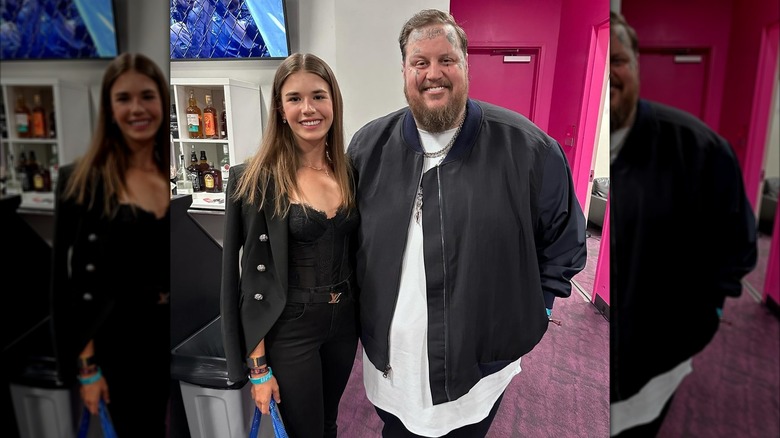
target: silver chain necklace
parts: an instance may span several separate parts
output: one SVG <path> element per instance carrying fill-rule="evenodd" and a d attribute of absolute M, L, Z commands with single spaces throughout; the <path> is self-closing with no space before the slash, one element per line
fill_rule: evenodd
<path fill-rule="evenodd" d="M 438 151 L 434 152 L 426 152 L 423 147 L 423 155 L 427 158 L 435 158 L 440 157 L 447 154 L 452 147 L 460 132 L 464 123 L 465 119 L 465 111 L 464 114 L 461 118 L 460 122 L 455 133 L 445 147 Z M 418 130 L 418 136 L 420 143 L 422 149 L 423 143 Z"/>
<path fill-rule="evenodd" d="M 440 150 L 435 152 L 426 152 L 423 147 L 423 142 L 418 130 L 418 137 L 420 142 L 421 148 L 423 148 L 423 155 L 427 158 L 438 158 L 446 155 L 453 146 L 461 130 L 465 120 L 466 113 L 464 113 L 462 117 L 455 133 L 446 146 Z M 421 177 L 415 198 L 414 214 L 415 220 L 419 225 L 420 222 L 421 214 L 422 210 L 423 198 L 422 177 Z M 441 161 L 435 165 L 438 166 L 441 162 Z"/>

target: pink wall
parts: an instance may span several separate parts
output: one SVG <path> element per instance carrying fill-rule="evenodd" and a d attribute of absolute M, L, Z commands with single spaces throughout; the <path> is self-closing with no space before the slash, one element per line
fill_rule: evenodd
<path fill-rule="evenodd" d="M 740 161 L 744 161 L 749 127 L 752 113 L 755 86 L 762 32 L 769 25 L 780 20 L 780 5 L 777 0 L 753 0 L 747 2 L 735 1 L 731 27 L 729 61 L 726 73 L 726 87 L 723 98 L 723 110 L 721 118 L 720 132 L 734 147 Z"/>
<path fill-rule="evenodd" d="M 470 47 L 491 46 L 499 45 L 541 47 L 539 71 L 539 81 L 536 98 L 535 123 L 542 129 L 547 131 L 551 108 L 551 100 L 556 62 L 556 54 L 561 16 L 562 3 L 567 0 L 536 1 L 532 0 L 487 0 L 483 1 L 461 0 L 451 0 L 450 12 L 467 33 Z"/>
<path fill-rule="evenodd" d="M 645 0 L 623 0 L 621 4 L 621 12 L 632 27 L 636 30 L 640 48 L 710 48 L 710 68 L 707 88 L 704 93 L 706 106 L 702 120 L 715 130 L 719 127 L 724 90 L 724 83 L 729 51 L 729 36 L 731 29 L 733 0 L 658 0 L 649 2 Z M 640 55 L 639 63 L 640 79 L 641 84 L 642 62 Z M 640 87 L 640 96 L 644 93 Z"/>
<path fill-rule="evenodd" d="M 764 287 L 763 297 L 764 301 L 769 297 L 773 300 L 776 305 L 780 305 L 780 205 L 778 206 L 775 213 L 775 220 L 773 230 L 773 236 L 770 248 L 770 253 L 767 264 L 767 274 Z"/>
<path fill-rule="evenodd" d="M 563 0 L 561 15 L 561 21 L 553 89 L 550 105 L 554 110 L 550 115 L 548 133 L 562 145 L 570 163 L 574 163 L 578 144 L 573 147 L 565 145 L 567 130 L 570 125 L 577 125 L 577 134 L 583 134 L 579 128 L 583 95 L 583 88 L 586 84 L 587 65 L 591 38 L 595 26 L 609 18 L 609 4 L 603 0 Z M 590 97 L 600 103 L 602 90 L 594 90 Z M 594 146 L 592 142 L 581 142 L 590 147 Z M 595 138 L 596 133 L 593 132 L 591 137 Z"/>

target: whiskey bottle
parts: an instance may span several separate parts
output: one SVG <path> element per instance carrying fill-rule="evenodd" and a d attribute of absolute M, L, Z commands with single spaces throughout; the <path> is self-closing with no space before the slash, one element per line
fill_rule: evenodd
<path fill-rule="evenodd" d="M 204 171 L 204 187 L 206 192 L 211 193 L 217 193 L 222 192 L 222 188 L 221 173 L 216 170 L 212 162 L 208 162 L 208 169 Z"/>
<path fill-rule="evenodd" d="M 32 190 L 39 192 L 46 192 L 51 191 L 51 183 L 50 174 L 47 168 L 38 164 L 35 152 L 31 150 L 29 154 L 29 159 L 27 169 L 28 177 L 31 177 L 32 183 Z"/>
<path fill-rule="evenodd" d="M 205 190 L 204 172 L 208 170 L 209 166 L 207 157 L 205 151 L 201 149 L 200 154 L 200 160 L 198 165 L 199 167 L 200 182 L 201 188 Z"/>
<path fill-rule="evenodd" d="M 222 105 L 223 109 L 221 113 L 220 120 L 220 138 L 224 139 L 228 139 L 227 132 L 227 124 L 226 107 L 224 99 L 223 100 Z"/>
<path fill-rule="evenodd" d="M 21 93 L 17 98 L 15 110 L 15 126 L 17 137 L 22 138 L 29 138 L 31 135 L 31 113 L 24 100 L 24 97 Z"/>
<path fill-rule="evenodd" d="M 40 95 L 38 94 L 34 94 L 33 99 L 32 120 L 31 127 L 32 137 L 37 138 L 46 138 L 48 133 L 46 126 L 46 112 L 42 105 Z"/>
<path fill-rule="evenodd" d="M 189 96 L 189 105 L 186 110 L 187 124 L 188 135 L 190 139 L 203 139 L 202 112 L 198 106 L 197 101 L 194 95 L 194 90 L 191 88 Z"/>
<path fill-rule="evenodd" d="M 204 137 L 211 139 L 218 138 L 217 132 L 217 112 L 212 103 L 211 95 L 207 94 L 206 93 L 205 98 L 206 107 L 203 110 L 204 132 Z"/>
<path fill-rule="evenodd" d="M 21 186 L 21 191 L 30 191 L 30 179 L 27 172 L 27 159 L 26 154 L 23 149 L 20 153 L 18 161 L 16 167 L 16 176 Z"/>
<path fill-rule="evenodd" d="M 226 191 L 228 181 L 230 165 L 230 161 L 228 145 L 223 145 L 223 153 L 222 158 L 220 162 L 220 168 L 221 176 L 222 180 L 223 192 Z"/>
<path fill-rule="evenodd" d="M 195 153 L 194 148 L 191 153 L 190 164 L 187 168 L 187 174 L 192 186 L 192 192 L 202 192 L 203 190 L 200 181 L 200 175 L 198 159 L 196 152 Z"/>

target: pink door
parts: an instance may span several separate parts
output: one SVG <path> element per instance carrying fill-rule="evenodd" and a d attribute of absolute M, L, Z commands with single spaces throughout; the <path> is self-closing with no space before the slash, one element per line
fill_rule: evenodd
<path fill-rule="evenodd" d="M 690 113 L 704 121 L 705 97 L 708 75 L 708 54 L 706 50 L 652 49 L 640 49 L 640 97 L 660 102 Z"/>
<path fill-rule="evenodd" d="M 507 108 L 519 113 L 534 121 L 534 110 L 537 85 L 538 63 L 538 49 L 506 48 L 469 48 L 468 56 L 470 85 L 470 97 Z"/>

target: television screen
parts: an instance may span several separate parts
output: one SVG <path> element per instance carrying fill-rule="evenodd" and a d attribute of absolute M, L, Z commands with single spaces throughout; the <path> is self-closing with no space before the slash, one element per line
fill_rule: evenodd
<path fill-rule="evenodd" d="M 3 0 L 0 4 L 0 60 L 25 60 L 38 59 L 42 60 L 63 59 L 108 59 L 116 57 L 118 52 L 114 8 L 112 0 Z"/>
<path fill-rule="evenodd" d="M 290 53 L 285 0 L 170 0 L 170 56 L 172 60 L 217 59 L 253 59 L 257 58 L 274 59 L 286 58 Z"/>

